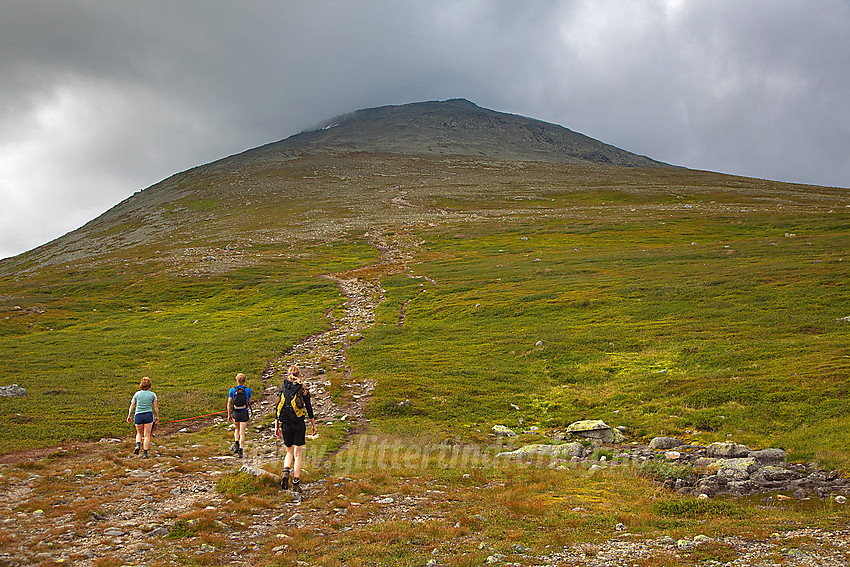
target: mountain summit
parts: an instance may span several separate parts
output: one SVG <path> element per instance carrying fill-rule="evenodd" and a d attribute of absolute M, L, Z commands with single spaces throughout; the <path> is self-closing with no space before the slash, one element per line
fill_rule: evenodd
<path fill-rule="evenodd" d="M 540 197 L 523 193 L 531 180 L 555 179 L 543 184 L 557 186 L 586 175 L 657 174 L 671 173 L 680 169 L 615 147 L 554 124 L 479 107 L 465 98 L 363 109 L 332 119 L 309 131 L 178 173 L 137 193 L 75 231 L 17 257 L 0 261 L 0 275 L 52 264 L 84 262 L 94 258 L 109 259 L 179 248 L 190 242 L 198 243 L 269 240 L 274 242 L 337 237 L 354 230 L 370 231 L 379 223 L 422 221 L 459 213 L 452 208 L 470 199 L 506 202 Z M 445 172 L 450 161 L 453 167 L 450 181 Z"/>
<path fill-rule="evenodd" d="M 300 133 L 280 142 L 264 146 L 262 150 L 306 150 L 333 149 L 349 151 L 382 152 L 398 154 L 461 155 L 509 160 L 569 163 L 597 163 L 633 167 L 655 167 L 668 165 L 643 156 L 631 153 L 555 124 L 512 114 L 499 112 L 480 107 L 465 99 L 452 99 L 364 109 L 336 117 L 322 124 L 314 130 Z"/>

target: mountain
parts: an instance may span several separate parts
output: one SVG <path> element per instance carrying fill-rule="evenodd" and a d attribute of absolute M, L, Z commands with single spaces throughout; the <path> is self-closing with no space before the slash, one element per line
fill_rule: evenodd
<path fill-rule="evenodd" d="M 511 193 L 534 178 L 544 179 L 554 174 L 559 184 L 569 175 L 615 166 L 614 171 L 650 169 L 657 172 L 681 169 L 615 147 L 554 124 L 486 109 L 462 98 L 359 110 L 324 122 L 319 128 L 181 172 L 137 193 L 79 229 L 24 254 L 0 261 L 0 276 L 68 262 L 117 261 L 113 254 L 152 257 L 191 242 L 214 242 L 225 246 L 235 241 L 290 241 L 345 234 L 354 229 L 363 230 L 389 219 L 416 220 L 453 213 L 444 203 L 474 193 L 501 199 L 510 180 Z M 405 185 L 404 207 L 398 207 L 400 195 L 386 191 L 387 186 Z M 455 179 L 447 183 L 447 170 Z"/>
<path fill-rule="evenodd" d="M 337 117 L 323 123 L 315 130 L 304 132 L 265 147 L 265 151 L 334 149 L 344 151 L 383 152 L 399 154 L 460 155 L 522 161 L 548 161 L 566 163 L 599 163 L 632 167 L 656 167 L 669 165 L 612 146 L 555 124 L 482 108 L 464 98 L 365 109 Z"/>

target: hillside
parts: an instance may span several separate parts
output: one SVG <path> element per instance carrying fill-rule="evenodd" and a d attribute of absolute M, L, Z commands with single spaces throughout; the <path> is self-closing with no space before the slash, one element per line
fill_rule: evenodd
<path fill-rule="evenodd" d="M 475 565 L 490 562 L 601 565 L 639 556 L 638 564 L 693 565 L 770 562 L 793 565 L 846 563 L 847 526 L 846 489 L 850 338 L 850 302 L 845 291 L 850 224 L 848 189 L 786 184 L 666 166 L 540 122 L 478 108 L 465 100 L 360 110 L 311 131 L 177 174 L 131 197 L 69 235 L 0 263 L 0 386 L 19 384 L 27 395 L 0 398 L 0 492 L 13 506 L 1 519 L 25 535 L 5 539 L 0 563 L 68 563 L 103 567 L 141 560 L 150 565 L 222 564 L 248 556 L 255 565 Z M 304 502 L 243 471 L 227 451 L 231 432 L 218 416 L 236 372 L 244 372 L 263 403 L 250 428 L 246 463 L 273 475 L 282 469 L 269 410 L 282 369 L 293 362 L 301 366 L 315 394 L 320 437 L 309 442 Z M 759 450 L 779 447 L 789 462 L 767 473 L 796 482 L 799 498 L 751 480 L 753 461 L 723 480 L 696 457 L 721 440 Z M 619 444 L 583 441 L 581 463 L 561 457 L 542 466 L 490 459 L 497 451 L 573 442 L 568 426 L 583 419 L 602 420 L 627 436 Z M 150 376 L 161 402 L 162 428 L 148 462 L 132 457 L 126 408 L 141 376 Z M 736 487 L 746 500 L 697 499 L 697 482 Z M 686 445 L 671 452 L 646 449 L 655 436 L 674 436 Z M 505 439 L 499 425 L 518 434 Z"/>

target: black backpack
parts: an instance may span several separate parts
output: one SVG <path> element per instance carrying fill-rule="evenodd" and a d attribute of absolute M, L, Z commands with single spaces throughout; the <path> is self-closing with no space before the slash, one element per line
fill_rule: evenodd
<path fill-rule="evenodd" d="M 285 380 L 279 391 L 280 399 L 277 406 L 277 417 L 278 421 L 283 421 L 292 422 L 303 418 L 306 414 L 306 405 L 304 400 L 305 390 L 301 383 Z"/>
<path fill-rule="evenodd" d="M 240 411 L 248 409 L 246 386 L 238 385 L 233 397 L 232 408 L 235 411 Z"/>

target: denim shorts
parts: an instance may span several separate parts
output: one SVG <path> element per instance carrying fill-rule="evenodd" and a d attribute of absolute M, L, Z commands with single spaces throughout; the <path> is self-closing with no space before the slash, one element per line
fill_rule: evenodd
<path fill-rule="evenodd" d="M 136 413 L 134 417 L 134 423 L 137 425 L 152 423 L 154 422 L 154 415 L 152 411 L 148 412 Z"/>

